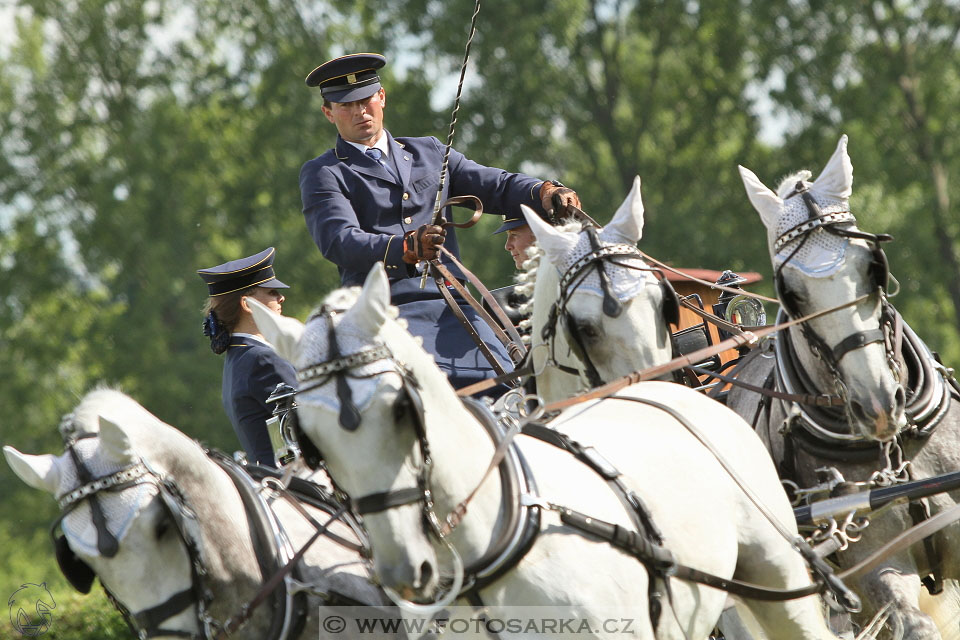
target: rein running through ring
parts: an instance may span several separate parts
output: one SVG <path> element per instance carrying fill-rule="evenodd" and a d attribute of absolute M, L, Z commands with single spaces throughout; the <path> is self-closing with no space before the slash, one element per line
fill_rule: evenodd
<path fill-rule="evenodd" d="M 541 338 L 550 343 L 550 356 L 551 364 L 568 373 L 585 376 L 591 387 L 597 387 L 604 383 L 589 355 L 573 319 L 567 310 L 567 304 L 578 287 L 595 267 L 599 276 L 603 297 L 602 310 L 607 317 L 616 318 L 622 313 L 623 305 L 614 293 L 610 277 L 605 270 L 608 263 L 633 270 L 654 272 L 659 274 L 663 300 L 664 322 L 678 326 L 679 318 L 680 299 L 670 283 L 659 269 L 646 266 L 641 267 L 627 263 L 625 259 L 643 260 L 643 255 L 633 244 L 612 244 L 604 246 L 600 241 L 596 226 L 585 222 L 584 227 L 591 245 L 591 251 L 574 262 L 562 275 L 559 284 L 559 298 L 550 308 L 548 319 L 541 332 Z M 555 342 L 551 339 L 556 335 L 558 323 L 568 338 L 568 343 L 575 356 L 582 363 L 583 371 L 557 363 L 555 355 Z"/>

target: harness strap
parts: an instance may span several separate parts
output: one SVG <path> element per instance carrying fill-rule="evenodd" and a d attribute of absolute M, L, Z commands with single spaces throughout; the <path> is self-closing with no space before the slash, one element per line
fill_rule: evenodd
<path fill-rule="evenodd" d="M 422 493 L 421 487 L 410 487 L 403 489 L 374 493 L 353 500 L 355 511 L 361 515 L 381 512 L 388 509 L 421 501 Z"/>
<path fill-rule="evenodd" d="M 494 371 L 499 375 L 506 373 L 503 367 L 496 358 L 490 349 L 477 333 L 444 282 L 446 277 L 441 272 L 442 265 L 437 261 L 430 263 L 430 267 L 434 269 L 434 280 L 438 290 L 452 312 L 470 336 L 480 351 L 490 364 Z M 447 271 L 451 283 L 457 280 Z"/>
<path fill-rule="evenodd" d="M 695 364 L 726 350 L 743 346 L 756 344 L 761 338 L 789 327 L 861 303 L 870 296 L 871 292 L 838 306 L 815 312 L 806 316 L 770 326 L 760 327 L 752 331 L 746 331 L 741 335 L 735 335 L 719 343 L 671 360 L 666 363 L 629 374 L 590 391 L 564 400 L 551 403 L 544 408 L 545 412 L 563 409 L 586 401 L 608 397 L 621 389 L 641 381 L 654 379 L 681 368 Z"/>
<path fill-rule="evenodd" d="M 516 327 L 503 309 L 499 302 L 477 276 L 461 263 L 454 255 L 441 245 L 440 250 L 460 269 L 467 279 L 478 291 L 484 301 L 493 312 L 499 324 L 509 337 L 511 342 L 519 347 L 521 358 L 526 352 L 520 335 Z M 469 301 L 473 297 L 464 289 L 465 298 Z M 509 351 L 511 345 L 505 343 Z M 517 358 L 513 362 L 520 362 Z M 511 353 L 512 359 L 515 354 Z"/>
<path fill-rule="evenodd" d="M 778 391 L 766 386 L 762 387 L 747 383 L 731 375 L 722 374 L 697 366 L 691 366 L 694 372 L 701 375 L 706 375 L 762 395 L 783 400 L 824 407 L 833 406 L 843 406 L 844 402 L 839 396 L 824 394 L 797 394 Z"/>
<path fill-rule="evenodd" d="M 832 352 L 832 356 L 835 363 L 839 363 L 840 359 L 848 352 L 865 346 L 872 343 L 885 342 L 885 335 L 882 329 L 878 328 L 870 330 L 854 333 L 848 336 L 833 348 Z"/>
<path fill-rule="evenodd" d="M 663 547 L 663 537 L 650 512 L 639 496 L 627 488 L 620 478 L 620 472 L 593 447 L 585 447 L 568 436 L 543 425 L 531 422 L 524 425 L 521 432 L 567 452 L 596 473 L 608 483 L 623 504 L 637 531 L 632 531 L 615 525 L 621 540 L 628 539 L 651 550 L 658 549 L 672 557 L 669 551 Z M 660 583 L 667 596 L 668 602 L 673 603 L 669 580 L 670 574 L 660 562 L 654 562 L 646 560 L 659 552 L 651 551 L 648 555 L 640 558 L 652 575 L 661 581 L 650 580 L 648 586 L 648 606 L 652 626 L 656 629 L 662 610 Z M 579 528 L 578 523 L 590 523 L 592 519 L 569 509 L 560 507 L 561 520 L 575 528 Z M 565 514 L 570 521 L 565 520 Z"/>
<path fill-rule="evenodd" d="M 478 315 L 482 321 L 490 327 L 496 337 L 505 347 L 512 362 L 516 363 L 522 360 L 525 351 L 519 336 L 508 319 L 506 320 L 513 333 L 509 337 L 501 324 L 490 315 L 480 302 L 479 303 L 445 265 L 438 261 L 435 266 L 440 273 L 443 280 L 437 279 L 437 285 L 448 305 L 459 320 L 463 312 L 443 284 L 453 287 Z M 471 337 L 491 363 L 496 363 L 495 368 L 500 363 L 486 354 L 490 351 L 480 338 L 475 328 L 468 321 L 464 325 L 465 316 L 461 322 Z M 477 285 L 480 280 L 475 280 L 473 284 Z"/>
<path fill-rule="evenodd" d="M 250 617 L 254 609 L 265 601 L 276 589 L 285 578 L 296 566 L 313 543 L 325 532 L 326 528 L 346 510 L 347 506 L 343 504 L 322 526 L 318 528 L 304 544 L 283 567 L 272 575 L 261 587 L 257 594 L 247 603 L 242 606 L 239 614 L 227 620 L 214 636 L 214 640 L 229 636 L 241 627 Z"/>
<path fill-rule="evenodd" d="M 194 637 L 190 632 L 165 630 L 158 627 L 161 623 L 195 604 L 195 596 L 193 586 L 172 595 L 164 602 L 131 615 L 139 629 L 146 631 L 148 635 L 183 635 L 187 637 Z"/>

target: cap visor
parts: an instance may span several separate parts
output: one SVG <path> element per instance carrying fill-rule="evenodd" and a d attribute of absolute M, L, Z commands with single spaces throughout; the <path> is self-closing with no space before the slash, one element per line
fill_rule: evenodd
<path fill-rule="evenodd" d="M 275 278 L 271 279 L 257 285 L 256 286 L 263 288 L 271 289 L 290 288 L 289 286 Z"/>
<path fill-rule="evenodd" d="M 340 91 L 330 91 L 322 92 L 323 97 L 331 102 L 342 103 L 352 102 L 370 97 L 376 93 L 382 87 L 378 81 L 374 83 L 361 87 L 352 88 Z"/>
<path fill-rule="evenodd" d="M 519 227 L 524 226 L 527 224 L 525 220 L 509 220 L 511 221 L 504 222 L 497 230 L 493 232 L 493 235 L 499 234 Z"/>

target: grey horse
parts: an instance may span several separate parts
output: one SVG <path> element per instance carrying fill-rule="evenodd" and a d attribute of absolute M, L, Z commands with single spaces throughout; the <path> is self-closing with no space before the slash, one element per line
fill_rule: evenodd
<path fill-rule="evenodd" d="M 775 194 L 747 169 L 739 167 L 750 200 L 765 225 L 781 307 L 780 321 L 848 304 L 843 308 L 782 332 L 743 361 L 734 374 L 742 382 L 796 395 L 820 396 L 819 403 L 772 399 L 735 385 L 729 393 L 727 404 L 755 426 L 780 468 L 781 477 L 791 480 L 804 494 L 815 497 L 924 478 L 960 469 L 960 403 L 952 376 L 896 312 L 887 298 L 889 272 L 880 242 L 890 238 L 859 230 L 848 203 L 852 190 L 852 169 L 845 135 L 821 174 L 810 183 L 811 172 L 801 172 L 784 180 Z M 934 620 L 919 609 L 923 581 L 937 591 L 943 578 L 960 578 L 960 525 L 951 525 L 923 543 L 889 558 L 853 585 L 865 600 L 865 616 L 889 605 L 894 613 L 891 624 L 910 640 L 942 638 Z M 842 567 L 854 564 L 915 523 L 957 504 L 960 492 L 934 496 L 914 504 L 893 507 L 865 522 L 852 517 L 838 524 L 833 534 L 845 548 L 838 555 Z M 949 609 L 943 614 L 956 629 L 959 612 L 955 588 L 944 603 Z"/>

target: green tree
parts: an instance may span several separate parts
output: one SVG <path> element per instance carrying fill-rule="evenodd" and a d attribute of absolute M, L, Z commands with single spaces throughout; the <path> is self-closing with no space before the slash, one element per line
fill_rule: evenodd
<path fill-rule="evenodd" d="M 785 4 L 751 3 L 747 14 L 754 17 L 757 72 L 777 87 L 772 96 L 790 117 L 791 125 L 782 156 L 815 169 L 827 159 L 840 133 L 850 134 L 850 152 L 856 172 L 853 204 L 860 223 L 867 229 L 892 232 L 898 240 L 887 248 L 893 270 L 903 286 L 903 295 L 895 301 L 911 323 L 953 362 L 960 358 L 960 260 L 958 256 L 958 223 L 953 204 L 956 189 L 951 180 L 960 170 L 957 142 L 960 125 L 954 115 L 960 95 L 960 45 L 960 11 L 954 2 L 935 0 L 916 2 L 885 0 L 837 3 L 808 0 Z"/>
<path fill-rule="evenodd" d="M 579 191 L 586 210 L 603 223 L 627 194 L 635 174 L 641 176 L 648 217 L 642 245 L 655 256 L 682 265 L 757 269 L 767 263 L 763 234 L 749 210 L 735 167 L 762 159 L 765 150 L 755 143 L 758 125 L 746 93 L 750 78 L 746 62 L 749 42 L 736 3 L 692 3 L 640 0 L 565 0 L 561 2 L 486 0 L 481 6 L 468 74 L 467 90 L 457 127 L 457 146 L 479 162 L 559 178 Z M 421 44 L 417 54 L 445 73 L 455 73 L 463 53 L 473 3 L 440 4 L 426 0 L 404 0 L 392 4 L 393 39 L 412 32 Z"/>

